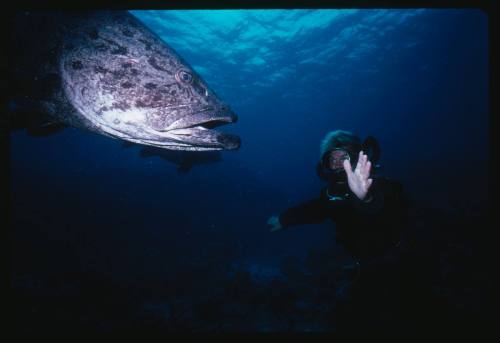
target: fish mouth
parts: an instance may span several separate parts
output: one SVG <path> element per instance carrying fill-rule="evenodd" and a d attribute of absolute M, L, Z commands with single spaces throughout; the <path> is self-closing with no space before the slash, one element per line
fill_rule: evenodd
<path fill-rule="evenodd" d="M 238 136 L 220 131 L 214 129 L 227 124 L 238 121 L 237 115 L 230 111 L 216 113 L 207 110 L 194 113 L 189 116 L 184 117 L 171 124 L 161 132 L 163 137 L 168 138 L 153 143 L 153 145 L 175 150 L 190 150 L 199 151 L 222 150 L 234 150 L 239 148 L 241 144 L 241 140 Z"/>
<path fill-rule="evenodd" d="M 175 140 L 182 143 L 187 144 L 195 148 L 200 148 L 204 150 L 234 150 L 239 148 L 241 144 L 241 141 L 239 137 L 235 135 L 222 132 L 208 128 L 207 127 L 215 124 L 213 122 L 208 124 L 200 125 L 179 129 L 169 130 L 168 134 L 175 136 Z M 217 122 L 216 126 L 221 126 Z"/>

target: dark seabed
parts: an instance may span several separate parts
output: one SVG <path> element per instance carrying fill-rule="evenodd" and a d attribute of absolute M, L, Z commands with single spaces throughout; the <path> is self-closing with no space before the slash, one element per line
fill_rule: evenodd
<path fill-rule="evenodd" d="M 11 289 L 13 330 L 24 333 L 157 331 L 166 332 L 333 332 L 350 327 L 348 295 L 357 278 L 349 267 L 354 261 L 336 242 L 331 222 L 306 225 L 271 234 L 265 223 L 270 216 L 317 195 L 323 184 L 315 172 L 321 138 L 330 130 L 346 129 L 362 137 L 377 136 L 382 148 L 380 173 L 402 182 L 412 203 L 410 227 L 416 239 L 417 265 L 411 268 L 423 270 L 422 295 L 426 305 L 415 310 L 412 328 L 449 331 L 485 327 L 493 288 L 488 235 L 490 145 L 488 16 L 475 9 L 441 10 L 437 9 L 361 10 L 267 10 L 131 11 L 183 57 L 239 116 L 238 122 L 220 129 L 241 136 L 241 149 L 221 152 L 198 161 L 181 162 L 176 154 L 162 156 L 144 153 L 139 146 L 123 147 L 120 141 L 72 128 L 44 137 L 30 137 L 25 130 L 13 132 L 10 139 L 11 223 Z M 388 318 L 382 331 L 407 325 L 389 310 L 380 309 L 366 320 Z M 364 323 L 354 327 L 362 332 Z"/>

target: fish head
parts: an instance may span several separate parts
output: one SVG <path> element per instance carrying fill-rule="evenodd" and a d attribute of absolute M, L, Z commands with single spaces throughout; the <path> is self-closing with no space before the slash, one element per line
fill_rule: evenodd
<path fill-rule="evenodd" d="M 196 71 L 179 55 L 162 40 L 136 19 L 131 14 L 119 16 L 104 16 L 99 19 L 100 26 L 90 24 L 83 29 L 77 41 L 71 42 L 72 49 L 68 49 L 61 58 L 60 67 L 64 89 L 69 100 L 94 130 L 112 137 L 140 144 L 174 150 L 207 151 L 240 148 L 240 138 L 214 129 L 219 126 L 237 121 L 237 116 L 231 108 L 221 100 Z"/>

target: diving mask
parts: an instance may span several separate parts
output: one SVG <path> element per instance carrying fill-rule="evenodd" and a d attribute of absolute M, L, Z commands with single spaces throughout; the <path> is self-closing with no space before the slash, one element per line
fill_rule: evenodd
<path fill-rule="evenodd" d="M 347 150 L 346 150 L 342 148 L 337 148 L 332 150 L 331 150 L 329 154 L 328 155 L 328 166 L 331 170 L 336 172 L 340 172 L 344 170 L 344 168 L 343 164 L 345 160 L 350 161 L 350 156 Z"/>

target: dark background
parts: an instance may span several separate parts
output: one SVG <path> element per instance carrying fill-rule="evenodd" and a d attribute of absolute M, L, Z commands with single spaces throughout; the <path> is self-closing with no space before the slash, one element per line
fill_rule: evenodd
<path fill-rule="evenodd" d="M 256 29 L 258 15 L 240 15 L 241 27 L 223 36 L 217 33 L 217 19 L 198 24 L 202 29 L 214 24 L 205 44 L 224 50 L 232 37 L 231 48 L 242 52 L 228 54 L 236 63 L 200 52 L 204 48 L 182 44 L 182 33 L 196 35 L 200 31 L 174 30 L 191 16 L 185 13 L 170 13 L 160 16 L 166 28 L 158 33 L 192 65 L 204 67 L 199 71 L 210 86 L 237 112 L 239 122 L 221 129 L 242 136 L 241 150 L 222 152 L 222 161 L 194 166 L 188 173 L 180 173 L 175 165 L 157 157 L 141 158 L 137 147 L 123 149 L 119 141 L 70 128 L 49 137 L 29 137 L 25 131 L 15 131 L 10 138 L 10 284 L 14 309 L 12 317 L 16 330 L 35 333 L 77 329 L 104 331 L 153 328 L 170 331 L 294 331 L 335 331 L 335 300 L 342 297 L 349 278 L 342 275 L 333 280 L 319 278 L 352 261 L 335 242 L 331 223 L 307 225 L 271 235 L 265 224 L 269 216 L 318 195 L 322 182 L 314 175 L 320 141 L 329 130 L 347 129 L 361 136 L 376 135 L 382 147 L 381 173 L 402 182 L 412 202 L 412 225 L 419 238 L 419 247 L 434 265 L 433 292 L 441 299 L 450 324 L 486 317 L 492 290 L 491 249 L 486 237 L 491 178 L 488 18 L 484 11 L 472 10 L 391 10 L 382 12 L 363 10 L 333 19 L 320 28 L 306 21 L 301 31 L 294 36 L 292 30 L 280 39 L 259 41 L 271 51 L 264 68 L 247 62 L 256 56 L 255 50 L 245 48 L 244 34 Z M 154 30 L 162 26 L 147 13 L 133 12 Z M 279 29 L 279 21 L 262 24 L 269 34 Z M 304 64 L 309 48 L 316 59 Z M 342 36 L 337 50 L 330 39 Z"/>

